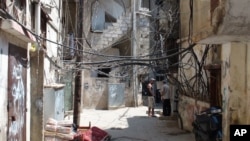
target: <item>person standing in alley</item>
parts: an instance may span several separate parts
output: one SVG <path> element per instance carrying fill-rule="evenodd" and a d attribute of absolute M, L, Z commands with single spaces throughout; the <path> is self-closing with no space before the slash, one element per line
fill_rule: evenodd
<path fill-rule="evenodd" d="M 161 97 L 163 104 L 163 115 L 166 116 L 170 116 L 171 114 L 171 105 L 170 101 L 171 95 L 170 88 L 167 84 L 167 81 L 165 80 L 163 80 L 163 84 L 161 93 Z"/>
<path fill-rule="evenodd" d="M 154 77 L 153 79 L 152 77 L 147 85 L 148 102 L 148 116 L 150 116 L 154 117 L 155 115 L 154 116 L 155 101 L 154 96 L 155 96 L 153 88 L 153 85 L 155 81 Z"/>

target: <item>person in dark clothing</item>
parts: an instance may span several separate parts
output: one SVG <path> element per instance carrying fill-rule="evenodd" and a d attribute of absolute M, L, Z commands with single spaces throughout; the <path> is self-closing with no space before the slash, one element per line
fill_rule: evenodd
<path fill-rule="evenodd" d="M 153 90 L 153 85 L 155 81 L 155 79 L 153 78 L 151 78 L 149 83 L 147 85 L 148 101 L 148 116 L 150 116 L 154 117 L 155 116 L 154 113 L 155 103 L 155 99 L 154 98 L 155 94 Z"/>
<path fill-rule="evenodd" d="M 161 98 L 163 102 L 163 115 L 166 116 L 170 116 L 171 114 L 171 101 L 170 103 L 171 96 L 170 87 L 167 85 L 167 81 L 165 80 L 163 80 L 163 84 L 161 94 Z"/>

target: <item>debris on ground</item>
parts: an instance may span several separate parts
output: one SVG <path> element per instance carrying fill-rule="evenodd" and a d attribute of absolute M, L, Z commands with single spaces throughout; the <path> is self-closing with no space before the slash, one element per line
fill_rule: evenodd
<path fill-rule="evenodd" d="M 45 126 L 44 137 L 45 137 L 45 141 L 66 141 L 73 140 L 75 135 L 75 134 L 72 130 L 72 122 L 70 121 L 58 121 L 52 118 L 49 118 Z"/>
<path fill-rule="evenodd" d="M 123 136 L 121 137 L 112 138 L 112 140 L 110 141 L 148 141 L 143 139 L 131 137 Z"/>
<path fill-rule="evenodd" d="M 89 126 L 76 127 L 74 123 L 73 125 L 73 122 L 64 120 L 65 121 L 58 121 L 52 118 L 49 118 L 45 126 L 44 137 L 45 135 L 45 141 L 108 141 L 112 138 L 111 137 L 106 131 L 94 126 L 92 128 L 90 123 L 89 122 Z"/>
<path fill-rule="evenodd" d="M 92 127 L 91 128 L 86 130 L 78 131 L 77 135 L 75 136 L 75 140 L 78 141 L 109 141 L 111 138 L 111 136 L 105 131 L 97 127 L 94 126 Z"/>

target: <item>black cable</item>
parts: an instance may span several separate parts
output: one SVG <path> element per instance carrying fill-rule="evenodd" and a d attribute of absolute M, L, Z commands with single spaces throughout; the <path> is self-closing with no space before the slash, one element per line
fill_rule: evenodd
<path fill-rule="evenodd" d="M 146 62 L 151 61 L 164 60 L 170 58 L 168 57 L 172 57 L 178 55 L 179 55 L 193 48 L 196 44 L 193 44 L 191 45 L 185 49 L 183 49 L 183 50 L 176 53 L 171 54 L 171 55 L 166 56 L 157 58 L 143 59 L 136 59 L 132 58 L 126 59 L 115 59 L 106 61 L 94 62 L 77 62 L 75 63 L 79 63 L 83 65 L 90 65 L 97 64 L 110 63 L 124 61 L 140 61 L 144 62 L 142 61 L 148 61 Z"/>
<path fill-rule="evenodd" d="M 189 30 L 188 41 L 191 45 L 192 41 L 193 29 L 193 0 L 189 0 L 190 15 L 189 20 Z"/>
<path fill-rule="evenodd" d="M 4 9 L 5 14 L 11 19 L 13 20 L 28 31 L 29 32 L 36 37 L 36 38 L 45 40 L 57 45 L 70 49 L 74 49 L 73 50 L 88 54 L 99 56 L 107 57 L 120 58 L 133 58 L 133 56 L 123 56 L 107 55 L 99 54 L 91 52 L 81 50 L 74 48 L 61 44 L 58 43 L 49 39 L 43 37 L 38 35 L 29 29 L 27 28 L 14 18 L 6 11 Z M 138 58 L 143 57 L 154 56 L 154 54 L 152 55 L 138 56 Z"/>

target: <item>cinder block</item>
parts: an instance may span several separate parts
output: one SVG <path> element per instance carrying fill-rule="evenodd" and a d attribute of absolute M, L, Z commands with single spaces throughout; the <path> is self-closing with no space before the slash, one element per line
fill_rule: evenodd
<path fill-rule="evenodd" d="M 102 36 L 104 37 L 111 37 L 111 34 L 109 33 L 107 33 Z"/>
<path fill-rule="evenodd" d="M 128 29 L 128 27 L 121 27 L 120 29 L 123 31 L 127 31 Z"/>
<path fill-rule="evenodd" d="M 112 34 L 112 37 L 116 38 L 117 36 L 118 38 L 118 34 Z"/>
<path fill-rule="evenodd" d="M 118 23 L 112 23 L 113 26 L 119 27 L 121 25 Z"/>

